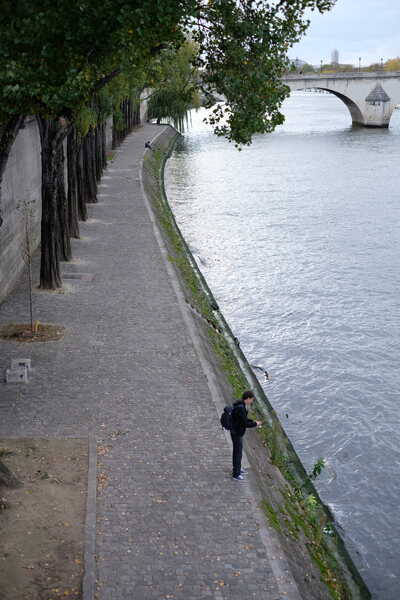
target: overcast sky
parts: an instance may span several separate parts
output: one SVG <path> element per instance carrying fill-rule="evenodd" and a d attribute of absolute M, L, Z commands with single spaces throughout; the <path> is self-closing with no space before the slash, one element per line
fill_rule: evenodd
<path fill-rule="evenodd" d="M 313 64 L 319 64 L 321 59 L 330 63 L 331 53 L 334 48 L 339 49 L 339 62 L 358 64 L 358 57 L 362 57 L 362 65 L 379 62 L 381 58 L 386 60 L 400 55 L 400 0 L 337 0 L 336 4 L 330 12 L 322 14 L 318 12 L 310 13 L 310 26 L 301 42 L 294 46 L 289 53 L 291 58 L 298 58 Z"/>

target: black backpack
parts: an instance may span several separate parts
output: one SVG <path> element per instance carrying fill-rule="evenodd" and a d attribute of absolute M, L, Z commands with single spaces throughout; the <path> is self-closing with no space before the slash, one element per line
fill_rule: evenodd
<path fill-rule="evenodd" d="M 232 419 L 233 405 L 228 405 L 224 407 L 224 409 L 220 418 L 220 422 L 223 429 L 230 431 L 233 429 L 233 421 Z"/>

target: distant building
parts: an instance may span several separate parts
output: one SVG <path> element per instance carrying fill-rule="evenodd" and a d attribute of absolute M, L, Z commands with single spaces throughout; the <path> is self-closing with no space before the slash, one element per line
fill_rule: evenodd
<path fill-rule="evenodd" d="M 331 64 L 334 65 L 338 65 L 339 63 L 339 51 L 336 49 L 334 49 L 331 54 Z"/>

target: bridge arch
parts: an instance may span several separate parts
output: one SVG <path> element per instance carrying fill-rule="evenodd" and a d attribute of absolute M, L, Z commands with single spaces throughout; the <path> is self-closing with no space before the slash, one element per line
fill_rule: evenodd
<path fill-rule="evenodd" d="M 322 90 L 328 92 L 332 94 L 338 98 L 345 104 L 349 111 L 352 119 L 352 123 L 356 125 L 364 125 L 364 120 L 363 116 L 362 111 L 358 105 L 349 97 L 335 90 L 323 87 L 314 87 L 311 89 L 317 89 Z"/>

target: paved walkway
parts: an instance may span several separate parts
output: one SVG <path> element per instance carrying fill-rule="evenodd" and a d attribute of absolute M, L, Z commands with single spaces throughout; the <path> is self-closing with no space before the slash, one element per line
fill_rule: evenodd
<path fill-rule="evenodd" d="M 0 384 L 0 435 L 33 436 L 95 436 L 98 443 L 109 447 L 105 455 L 98 457 L 98 471 L 107 483 L 97 499 L 97 571 L 99 600 L 206 600 L 231 600 L 297 598 L 289 577 L 278 578 L 279 560 L 271 559 L 270 533 L 263 525 L 248 483 L 236 483 L 230 477 L 230 447 L 218 424 L 218 416 L 192 334 L 184 320 L 141 193 L 138 170 L 146 139 L 152 139 L 161 129 L 149 124 L 127 137 L 102 180 L 98 204 L 89 206 L 90 220 L 81 226 L 81 240 L 73 241 L 74 262 L 63 265 L 65 274 L 82 273 L 94 275 L 93 279 L 65 279 L 65 294 L 35 292 L 35 315 L 38 320 L 63 324 L 68 330 L 63 342 L 24 346 L 3 343 L 0 347 L 0 370 L 5 369 L 11 357 L 31 356 L 35 372 L 28 386 Z M 22 283 L 0 308 L 0 322 L 27 320 L 26 293 Z"/>

